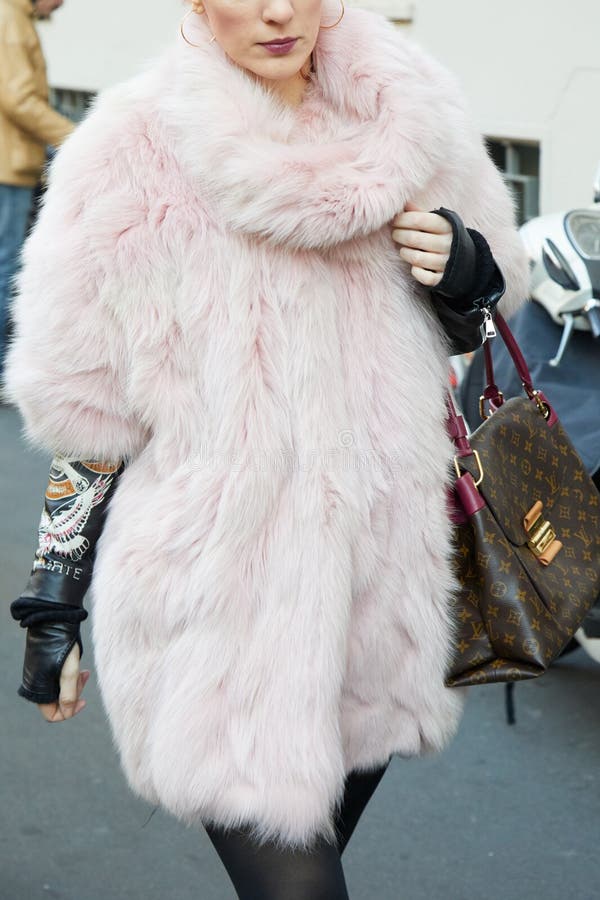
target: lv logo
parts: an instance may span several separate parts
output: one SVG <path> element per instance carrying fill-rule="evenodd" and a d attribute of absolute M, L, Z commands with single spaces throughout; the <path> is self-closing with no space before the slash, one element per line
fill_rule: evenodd
<path fill-rule="evenodd" d="M 473 639 L 478 639 L 482 637 L 483 633 L 483 622 L 469 622 L 472 628 L 473 634 Z"/>
<path fill-rule="evenodd" d="M 548 566 L 563 547 L 562 543 L 556 539 L 556 533 L 550 522 L 543 517 L 543 503 L 538 500 L 524 517 L 523 524 L 528 536 L 527 545 L 542 565 Z"/>
<path fill-rule="evenodd" d="M 588 535 L 582 526 L 579 532 L 575 532 L 575 537 L 579 538 L 583 543 L 586 548 L 587 548 L 593 543 L 593 539 Z"/>

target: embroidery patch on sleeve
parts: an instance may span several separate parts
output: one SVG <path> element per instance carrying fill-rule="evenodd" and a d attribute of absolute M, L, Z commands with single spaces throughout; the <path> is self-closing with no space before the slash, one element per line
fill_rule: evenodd
<path fill-rule="evenodd" d="M 47 555 L 53 553 L 70 560 L 79 561 L 90 548 L 90 541 L 83 532 L 94 509 L 104 502 L 120 463 L 101 463 L 94 461 L 83 461 L 57 456 L 52 461 L 49 480 L 45 496 L 46 500 L 38 528 L 39 543 L 35 555 L 33 569 L 48 567 Z"/>

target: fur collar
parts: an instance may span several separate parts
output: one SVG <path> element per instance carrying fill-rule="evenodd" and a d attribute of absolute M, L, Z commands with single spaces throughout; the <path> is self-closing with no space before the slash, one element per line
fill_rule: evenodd
<path fill-rule="evenodd" d="M 403 39 L 392 25 L 377 14 L 350 8 L 338 27 L 321 32 L 313 56 L 314 74 L 300 108 L 289 108 L 229 60 L 217 43 L 209 43 L 209 29 L 199 17 L 193 39 L 201 45 L 195 49 L 182 42 L 174 49 L 176 74 L 163 101 L 163 111 L 177 131 L 182 163 L 197 184 L 199 193 L 213 201 L 225 226 L 295 248 L 329 247 L 376 231 L 388 223 L 408 200 L 417 197 L 447 159 L 452 137 L 453 116 L 434 114 L 449 93 L 453 103 L 456 91 L 449 76 Z"/>

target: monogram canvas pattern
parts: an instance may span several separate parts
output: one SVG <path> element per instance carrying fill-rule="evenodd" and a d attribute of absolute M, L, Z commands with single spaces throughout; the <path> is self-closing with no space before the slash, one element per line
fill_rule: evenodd
<path fill-rule="evenodd" d="M 456 626 L 455 654 L 447 682 L 451 686 L 524 679 L 542 674 L 570 640 L 600 593 L 600 496 L 559 421 L 549 427 L 534 403 L 522 397 L 506 401 L 470 438 L 471 447 L 480 454 L 484 476 L 478 489 L 487 506 L 472 515 L 468 523 L 456 527 L 456 562 L 461 588 L 453 603 Z M 528 535 L 522 521 L 537 499 L 543 503 L 544 516 L 551 523 L 563 547 L 548 566 L 542 565 L 527 545 Z M 477 462 L 470 456 L 460 460 L 461 468 L 477 478 Z"/>

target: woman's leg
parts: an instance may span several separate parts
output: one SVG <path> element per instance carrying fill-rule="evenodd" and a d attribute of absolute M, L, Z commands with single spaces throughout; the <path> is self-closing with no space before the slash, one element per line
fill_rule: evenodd
<path fill-rule="evenodd" d="M 348 900 L 348 894 L 341 862 L 341 857 L 362 813 L 389 765 L 389 761 L 383 766 L 367 773 L 351 772 L 347 777 L 343 800 L 335 821 L 338 844 L 333 845 L 320 838 L 309 851 L 281 849 L 270 843 L 260 845 L 249 836 L 250 828 L 226 829 L 206 824 L 206 830 L 241 900 Z"/>
<path fill-rule="evenodd" d="M 342 855 L 363 812 L 389 765 L 391 757 L 383 766 L 365 773 L 354 771 L 347 776 L 345 790 L 341 807 L 335 819 L 335 824 L 340 856 Z"/>
<path fill-rule="evenodd" d="M 204 826 L 234 886 L 240 900 L 349 900 L 338 847 L 320 838 L 309 851 L 277 848 L 274 844 L 268 843 L 260 845 L 249 837 L 250 829 L 242 828 L 226 830 L 212 825 Z"/>

